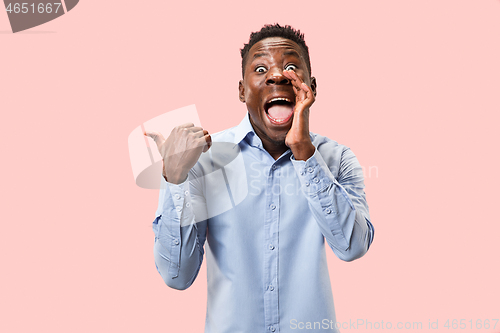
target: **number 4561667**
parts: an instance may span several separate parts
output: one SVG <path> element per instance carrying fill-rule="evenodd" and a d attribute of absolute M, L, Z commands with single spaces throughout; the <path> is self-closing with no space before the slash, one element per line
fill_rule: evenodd
<path fill-rule="evenodd" d="M 489 319 L 482 320 L 480 319 L 467 321 L 464 319 L 460 319 L 460 323 L 457 318 L 452 320 L 448 319 L 443 326 L 448 329 L 467 329 L 465 328 L 474 329 L 488 329 L 492 328 L 495 329 L 499 319 L 491 319 L 491 323 Z"/>
<path fill-rule="evenodd" d="M 45 4 L 40 2 L 36 7 L 35 3 L 30 3 L 32 4 L 26 3 L 10 3 L 5 10 L 9 13 L 38 13 L 40 14 L 45 13 L 50 13 L 54 12 L 57 13 L 62 3 L 49 3 Z"/>

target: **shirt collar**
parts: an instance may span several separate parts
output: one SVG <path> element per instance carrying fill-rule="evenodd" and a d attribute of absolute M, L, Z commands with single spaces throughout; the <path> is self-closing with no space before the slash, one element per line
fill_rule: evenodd
<path fill-rule="evenodd" d="M 236 128 L 235 131 L 234 140 L 234 144 L 238 144 L 247 137 L 247 136 L 250 132 L 251 139 L 257 137 L 257 136 L 249 120 L 249 115 L 247 112 L 244 118 Z"/>

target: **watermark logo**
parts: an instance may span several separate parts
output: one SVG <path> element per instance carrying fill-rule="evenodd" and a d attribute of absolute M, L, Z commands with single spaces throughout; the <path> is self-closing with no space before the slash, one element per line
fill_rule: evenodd
<path fill-rule="evenodd" d="M 74 8 L 78 4 L 79 0 L 39 1 L 31 1 L 25 2 L 22 0 L 16 1 L 8 0 L 4 0 L 4 3 L 10 23 L 13 33 L 14 33 L 32 28 L 53 20 L 65 14 Z"/>
<path fill-rule="evenodd" d="M 196 222 L 211 218 L 230 210 L 243 201 L 248 194 L 247 177 L 245 165 L 240 147 L 232 142 L 217 142 L 213 142 L 207 153 L 202 153 L 195 168 L 195 172 L 189 173 L 189 182 L 196 187 L 203 183 L 203 194 L 195 195 L 191 198 Z M 149 137 L 143 134 L 147 132 L 159 132 L 166 138 L 176 126 L 187 123 L 191 123 L 198 127 L 202 127 L 194 104 L 158 116 L 145 122 L 133 130 L 129 135 L 128 142 L 132 171 L 136 184 L 140 187 L 148 189 L 163 189 L 162 176 L 163 159 L 158 150 L 156 143 Z"/>

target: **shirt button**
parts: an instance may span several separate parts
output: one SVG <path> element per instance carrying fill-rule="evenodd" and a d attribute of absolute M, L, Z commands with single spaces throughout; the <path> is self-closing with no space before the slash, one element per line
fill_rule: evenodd
<path fill-rule="evenodd" d="M 275 210 L 276 206 L 273 204 L 271 204 L 270 207 L 272 210 Z"/>
<path fill-rule="evenodd" d="M 276 170 L 277 168 L 276 164 L 275 166 L 274 164 L 272 167 L 272 170 Z"/>
<path fill-rule="evenodd" d="M 190 202 L 186 203 L 186 207 L 190 207 L 192 205 L 189 203 Z"/>
<path fill-rule="evenodd" d="M 270 250 L 274 250 L 275 247 L 271 244 L 270 243 L 269 248 Z"/>
<path fill-rule="evenodd" d="M 270 326 L 270 330 L 271 332 L 275 332 L 277 330 L 273 327 L 275 326 Z"/>
<path fill-rule="evenodd" d="M 318 178 L 314 178 L 313 180 L 316 184 L 317 182 L 318 184 L 319 180 Z"/>
<path fill-rule="evenodd" d="M 183 193 L 187 196 L 190 194 L 188 193 L 190 192 L 186 191 Z"/>
<path fill-rule="evenodd" d="M 177 206 L 176 209 L 179 213 L 182 209 L 180 206 Z"/>
<path fill-rule="evenodd" d="M 329 207 L 328 209 L 327 207 L 326 212 L 328 214 L 332 213 L 332 211 Z"/>
<path fill-rule="evenodd" d="M 315 170 L 311 167 L 308 167 L 307 170 L 310 174 L 311 173 Z"/>
<path fill-rule="evenodd" d="M 274 288 L 271 284 L 269 287 L 270 292 L 271 291 L 275 290 L 274 289 Z"/>
<path fill-rule="evenodd" d="M 176 239 L 173 241 L 174 245 L 179 245 L 179 240 Z"/>
<path fill-rule="evenodd" d="M 306 182 L 305 185 L 307 187 L 311 184 L 308 182 Z"/>
<path fill-rule="evenodd" d="M 181 198 L 179 194 L 176 194 L 175 197 L 175 199 L 179 200 Z"/>

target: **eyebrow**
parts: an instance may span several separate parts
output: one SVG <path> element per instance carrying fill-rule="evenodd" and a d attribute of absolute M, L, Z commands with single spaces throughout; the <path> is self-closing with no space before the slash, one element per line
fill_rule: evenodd
<path fill-rule="evenodd" d="M 289 50 L 285 52 L 284 55 L 294 55 L 298 57 L 299 58 L 300 58 L 300 54 L 297 51 L 293 50 Z"/>
<path fill-rule="evenodd" d="M 266 52 L 258 52 L 260 53 L 255 53 L 252 59 L 257 59 L 255 58 L 267 56 L 270 54 Z"/>

